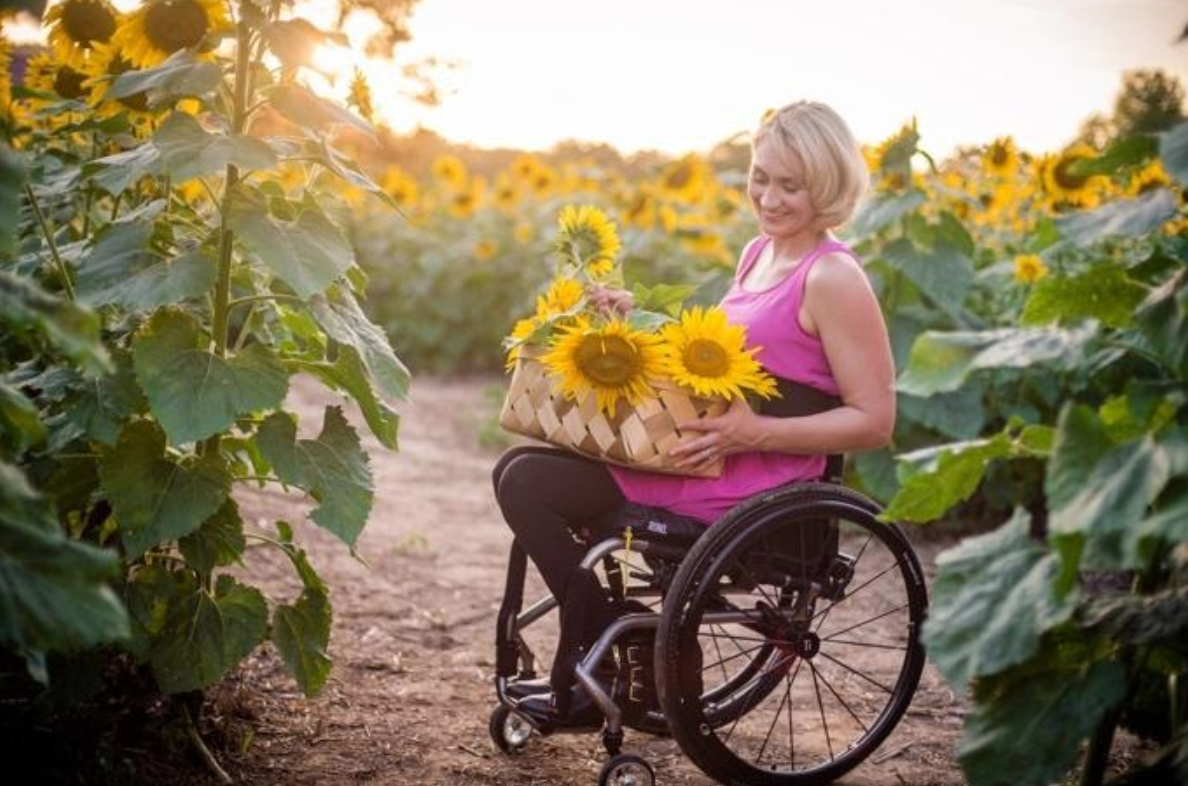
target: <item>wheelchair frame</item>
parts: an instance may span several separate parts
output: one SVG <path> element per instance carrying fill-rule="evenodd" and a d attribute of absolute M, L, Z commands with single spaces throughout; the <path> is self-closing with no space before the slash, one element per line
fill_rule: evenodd
<path fill-rule="evenodd" d="M 926 585 L 917 558 L 898 527 L 878 521 L 879 507 L 871 500 L 834 482 L 809 482 L 780 487 L 745 501 L 705 530 L 693 544 L 678 544 L 635 532 L 631 551 L 677 569 L 663 585 L 652 572 L 646 585 L 612 587 L 621 598 L 661 598 L 661 611 L 626 613 L 607 628 L 575 669 L 576 678 L 603 716 L 602 742 L 610 755 L 598 782 L 652 784 L 655 775 L 643 758 L 621 752 L 625 732 L 622 709 L 596 675 L 597 667 L 625 633 L 656 630 L 653 665 L 661 712 L 648 711 L 645 720 L 633 726 L 651 734 L 669 732 L 687 756 L 712 778 L 748 786 L 801 786 L 829 783 L 856 766 L 879 746 L 903 716 L 917 685 L 925 661 L 918 631 L 927 607 Z M 520 633 L 560 605 L 548 595 L 521 612 L 526 557 L 513 545 L 504 600 L 497 623 L 495 688 L 499 703 L 491 718 L 491 737 L 507 753 L 523 747 L 532 731 L 545 735 L 568 730 L 518 712 L 508 689 L 514 674 L 525 680 L 535 676 L 535 658 Z M 903 650 L 903 660 L 893 688 L 826 653 L 825 657 L 890 695 L 886 705 L 868 725 L 822 675 L 824 684 L 863 732 L 835 757 L 818 677 L 822 673 L 812 662 L 823 644 Z M 741 685 L 727 690 L 725 720 L 706 713 L 717 705 L 705 697 L 703 679 L 687 666 L 692 657 L 701 664 L 701 625 L 713 630 L 735 625 L 749 632 L 763 660 Z M 848 536 L 865 529 L 867 541 L 857 559 L 863 559 L 870 544 L 876 540 L 891 558 L 890 565 L 858 587 L 848 587 L 854 576 L 845 577 L 845 558 L 840 549 L 825 562 L 794 576 L 787 567 L 806 557 L 779 553 L 788 533 L 802 533 L 822 522 L 835 533 L 848 521 Z M 787 702 L 790 760 L 787 767 L 748 761 L 729 749 L 735 727 L 787 681 L 780 708 Z M 808 662 L 829 752 L 827 761 L 807 769 L 796 769 L 792 722 L 792 688 L 803 664 Z M 901 580 L 904 604 L 823 639 L 819 629 L 833 609 L 888 574 Z M 753 558 L 771 564 L 771 577 L 757 567 L 754 582 L 780 588 L 753 598 L 752 608 L 717 608 L 720 595 L 750 582 L 731 583 L 731 554 L 738 566 Z M 901 644 L 862 643 L 837 637 L 905 610 L 908 616 Z M 581 564 L 587 568 L 610 564 L 612 556 L 627 545 L 625 537 L 610 537 L 592 545 Z M 716 731 L 731 723 L 724 742 Z M 818 602 L 829 605 L 818 613 Z M 691 614 L 697 623 L 689 630 Z"/>

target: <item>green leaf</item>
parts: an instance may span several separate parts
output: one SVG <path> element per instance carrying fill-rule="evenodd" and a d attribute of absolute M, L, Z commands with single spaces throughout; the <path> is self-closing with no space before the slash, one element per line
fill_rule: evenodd
<path fill-rule="evenodd" d="M 251 253 L 258 257 L 304 300 L 321 293 L 353 265 L 353 251 L 350 244 L 320 208 L 312 204 L 304 204 L 295 222 L 279 219 L 269 215 L 267 207 L 245 189 L 241 188 L 232 193 L 228 207 L 228 222 L 238 241 Z"/>
<path fill-rule="evenodd" d="M 0 447 L 15 457 L 46 438 L 46 430 L 41 421 L 36 405 L 18 390 L 0 381 Z"/>
<path fill-rule="evenodd" d="M 74 399 L 68 412 L 68 420 L 82 429 L 89 438 L 108 446 L 114 445 L 125 420 L 132 415 L 143 411 L 146 406 L 146 400 L 136 381 L 130 353 L 116 349 L 113 357 L 115 372 L 111 375 L 79 381 L 83 388 L 80 395 Z"/>
<path fill-rule="evenodd" d="M 883 250 L 882 257 L 915 284 L 929 299 L 956 319 L 961 320 L 962 305 L 975 278 L 973 265 L 969 258 L 955 247 L 943 242 L 934 249 L 927 251 L 918 250 L 909 240 L 901 239 L 892 243 Z"/>
<path fill-rule="evenodd" d="M 1005 329 L 975 332 L 950 332 L 928 331 L 918 337 L 912 347 L 908 367 L 898 380 L 897 389 L 908 394 L 925 397 L 936 393 L 958 390 L 971 372 L 983 369 L 1002 368 L 1022 368 L 1050 364 L 1060 368 L 1076 366 L 1085 345 L 1097 332 L 1096 326 L 1090 323 L 1072 330 L 1051 328 Z"/>
<path fill-rule="evenodd" d="M 986 421 L 982 387 L 976 384 L 967 384 L 955 391 L 923 398 L 905 394 L 898 398 L 899 411 L 902 416 L 931 428 L 950 438 L 959 439 L 970 439 L 978 435 Z"/>
<path fill-rule="evenodd" d="M 209 133 L 189 114 L 178 112 L 172 114 L 153 135 L 153 144 L 161 154 L 159 170 L 170 175 L 175 183 L 210 174 L 224 175 L 227 165 L 234 165 L 244 170 L 273 168 L 277 163 L 277 156 L 263 140 L 248 136 Z"/>
<path fill-rule="evenodd" d="M 1062 324 L 1078 323 L 1087 319 L 1095 319 L 1110 327 L 1122 329 L 1130 327 L 1134 320 L 1135 309 L 1146 296 L 1148 289 L 1128 277 L 1123 268 L 1112 262 L 1095 266 L 1076 276 L 1050 276 L 1041 280 L 1032 288 L 1021 317 L 1022 324 L 1029 325 Z"/>
<path fill-rule="evenodd" d="M 253 344 L 229 359 L 221 358 L 206 349 L 208 343 L 194 317 L 175 309 L 163 309 L 156 312 L 136 336 L 133 349 L 137 377 L 148 398 L 151 411 L 168 433 L 171 443 L 177 445 L 195 441 L 223 431 L 233 424 L 237 416 L 279 406 L 288 390 L 288 374 L 272 352 L 263 345 Z"/>
<path fill-rule="evenodd" d="M 1060 567 L 1056 556 L 1041 543 L 1032 539 L 1029 532 L 1030 517 L 1020 509 L 1008 522 L 995 531 L 966 540 L 937 557 L 937 576 L 933 585 L 932 607 L 923 629 L 923 639 L 930 658 L 953 687 L 961 691 L 974 678 L 996 674 L 1032 658 L 1039 649 L 1043 634 L 1070 618 L 1076 606 L 1072 595 L 1059 600 L 1053 591 L 1053 579 Z"/>
<path fill-rule="evenodd" d="M 1093 211 L 1079 213 L 1056 220 L 1056 225 L 1061 234 L 1079 247 L 1084 248 L 1104 239 L 1145 235 L 1157 229 L 1177 213 L 1176 197 L 1167 188 L 1159 188 L 1132 199 L 1123 199 L 1112 201 Z"/>
<path fill-rule="evenodd" d="M 1182 187 L 1188 186 L 1188 122 L 1184 122 L 1161 134 L 1159 140 L 1159 153 L 1166 171 Z"/>
<path fill-rule="evenodd" d="M 337 125 L 351 125 L 374 138 L 374 128 L 366 121 L 334 103 L 321 98 L 307 89 L 295 84 L 281 84 L 265 91 L 268 103 L 285 118 L 302 127 L 319 134 L 323 134 Z"/>
<path fill-rule="evenodd" d="M 91 179 L 94 184 L 113 196 L 121 194 L 142 178 L 157 174 L 160 160 L 160 151 L 148 140 L 129 150 L 92 160 L 83 165 L 83 175 Z"/>
<path fill-rule="evenodd" d="M 183 537 L 196 529 L 222 506 L 230 491 L 231 477 L 220 460 L 208 457 L 181 461 L 166 456 L 165 433 L 152 421 L 138 419 L 125 426 L 114 448 L 104 451 L 99 462 L 99 475 L 112 506 L 128 559 L 133 560 L 149 548 L 167 541 Z"/>
<path fill-rule="evenodd" d="M 176 52 L 158 66 L 144 70 L 124 72 L 117 77 L 105 94 L 107 101 L 129 97 L 141 93 L 149 93 L 150 106 L 159 106 L 173 99 L 185 97 L 204 97 L 218 89 L 221 83 L 221 74 L 217 64 L 199 60 L 191 51 L 183 49 Z"/>
<path fill-rule="evenodd" d="M 862 239 L 879 231 L 893 223 L 905 215 L 925 204 L 927 197 L 923 192 L 913 189 L 901 195 L 877 195 L 864 202 L 850 224 L 848 235 L 856 239 Z"/>
<path fill-rule="evenodd" d="M 179 541 L 179 548 L 189 565 L 203 575 L 210 575 L 215 567 L 232 565 L 238 560 L 247 547 L 237 503 L 229 496 L 217 513 L 204 521 L 200 527 Z"/>
<path fill-rule="evenodd" d="M 1012 455 L 1011 438 L 1005 434 L 998 434 L 991 439 L 949 444 L 896 457 L 899 462 L 900 489 L 881 516 L 887 520 L 925 522 L 937 519 L 953 506 L 969 497 L 978 488 L 989 462 Z"/>
<path fill-rule="evenodd" d="M 75 649 L 123 639 L 129 635 L 129 622 L 124 607 L 107 584 L 119 574 L 116 554 L 64 536 L 43 500 L 32 490 L 18 468 L 0 461 L 0 548 L 0 645 L 22 652 Z"/>
<path fill-rule="evenodd" d="M 320 161 L 331 171 L 350 184 L 372 194 L 391 207 L 397 207 L 396 203 L 392 197 L 366 174 L 356 161 L 338 151 L 329 144 L 327 139 L 323 137 L 320 141 L 321 151 Z"/>
<path fill-rule="evenodd" d="M 66 357 L 90 373 L 102 373 L 110 370 L 110 359 L 99 340 L 100 324 L 98 316 L 88 308 L 58 297 L 42 290 L 30 279 L 0 269 L 0 323 L 36 346 L 41 337 Z"/>
<path fill-rule="evenodd" d="M 219 576 L 213 596 L 195 584 L 190 591 L 171 604 L 162 629 L 152 642 L 149 658 L 160 688 L 166 693 L 178 693 L 201 689 L 220 680 L 265 638 L 268 619 L 266 601 L 257 589 L 241 584 L 226 574 Z"/>
<path fill-rule="evenodd" d="M 1124 642 L 1130 647 L 1165 643 L 1174 646 L 1188 640 L 1188 588 L 1172 586 L 1149 595 L 1127 594 L 1091 597 L 1083 614 L 1085 628 L 1089 633 Z"/>
<path fill-rule="evenodd" d="M 972 258 L 976 252 L 976 245 L 973 238 L 963 224 L 951 212 L 945 211 L 940 214 L 936 230 L 939 236 L 944 239 L 947 243 L 968 258 Z"/>
<path fill-rule="evenodd" d="M 355 349 L 371 380 L 382 396 L 392 400 L 406 400 L 411 374 L 394 353 L 383 330 L 368 319 L 351 293 L 339 287 L 329 297 L 314 297 L 310 303 L 311 310 L 318 323 L 332 339 Z"/>
<path fill-rule="evenodd" d="M 662 312 L 674 318 L 678 317 L 683 305 L 698 289 L 697 285 L 677 284 L 658 284 L 650 287 L 636 281 L 631 287 L 634 307 L 649 311 Z"/>
<path fill-rule="evenodd" d="M 1049 524 L 1049 537 L 1066 559 L 1062 585 L 1068 586 L 1079 563 L 1086 560 L 1094 568 L 1115 569 L 1137 567 L 1137 526 L 1170 477 L 1168 455 L 1149 437 L 1117 446 L 1110 441 L 1105 427 L 1093 410 L 1083 405 L 1067 406 L 1061 414 L 1052 456 L 1049 461 L 1045 487 L 1052 515 Z"/>
<path fill-rule="evenodd" d="M 351 346 L 341 345 L 338 349 L 338 356 L 333 364 L 298 362 L 296 367 L 312 374 L 333 389 L 346 392 L 358 405 L 372 432 L 384 446 L 394 450 L 398 449 L 399 415 L 387 406 L 374 390 L 367 372 L 357 352 Z"/>
<path fill-rule="evenodd" d="M 1165 364 L 1170 373 L 1182 382 L 1188 381 L 1188 270 L 1182 270 L 1153 291 L 1139 309 L 1137 317 L 1140 327 L 1158 358 Z"/>
<path fill-rule="evenodd" d="M 1140 564 L 1144 564 L 1155 554 L 1158 542 L 1171 546 L 1188 542 L 1188 482 L 1181 481 L 1168 485 L 1168 492 L 1164 494 L 1149 516 L 1138 525 L 1133 538 L 1134 547 Z"/>
<path fill-rule="evenodd" d="M 6 184 L 5 188 L 0 190 L 0 259 L 12 256 L 16 250 L 17 231 L 20 221 L 20 207 L 25 175 L 24 165 L 20 155 L 13 151 L 6 145 L 0 143 L 0 180 Z"/>
<path fill-rule="evenodd" d="M 1085 177 L 1094 175 L 1113 176 L 1124 168 L 1136 166 L 1157 155 L 1159 139 L 1152 135 L 1135 135 L 1115 139 L 1099 157 L 1078 159 L 1069 166 L 1069 173 L 1076 176 Z"/>
<path fill-rule="evenodd" d="M 1127 682 L 1125 669 L 1115 661 L 1099 661 L 1087 667 L 1032 669 L 1025 676 L 997 686 L 990 698 L 977 704 L 966 720 L 964 736 L 957 749 L 958 759 L 971 784 L 978 786 L 1038 786 L 1059 780 L 1077 759 L 1080 742 L 1091 734 L 1105 714 L 1117 706 L 1125 697 Z M 1020 755 L 1020 741 L 1026 741 L 1026 755 Z"/>
<path fill-rule="evenodd" d="M 341 408 L 328 406 L 325 411 L 323 429 L 317 440 L 296 440 L 296 422 L 287 414 L 278 412 L 268 417 L 257 432 L 256 441 L 263 455 L 273 466 L 278 477 L 284 482 L 304 489 L 321 504 L 310 514 L 315 523 L 333 533 L 349 545 L 353 546 L 370 513 L 374 491 L 366 454 L 361 449 L 358 437 L 343 415 Z"/>
<path fill-rule="evenodd" d="M 290 605 L 279 605 L 274 612 L 272 631 L 272 639 L 289 671 L 297 681 L 306 696 L 314 696 L 320 691 L 329 675 L 332 662 L 327 653 L 332 619 L 329 598 L 324 590 L 307 586 L 297 601 Z"/>

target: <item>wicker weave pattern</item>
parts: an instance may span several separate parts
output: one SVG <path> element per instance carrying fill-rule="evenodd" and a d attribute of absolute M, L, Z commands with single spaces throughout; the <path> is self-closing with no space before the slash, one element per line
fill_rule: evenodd
<path fill-rule="evenodd" d="M 508 431 L 536 438 L 599 460 L 654 472 L 712 477 L 721 476 L 721 460 L 700 473 L 675 468 L 666 454 L 683 438 L 674 424 L 709 415 L 714 416 L 725 413 L 727 406 L 726 400 L 695 397 L 669 382 L 653 381 L 658 396 L 644 400 L 634 407 L 621 400 L 612 418 L 599 410 L 592 393 L 576 403 L 557 392 L 543 365 L 533 356 L 523 352 L 515 367 L 500 417 L 500 425 Z"/>

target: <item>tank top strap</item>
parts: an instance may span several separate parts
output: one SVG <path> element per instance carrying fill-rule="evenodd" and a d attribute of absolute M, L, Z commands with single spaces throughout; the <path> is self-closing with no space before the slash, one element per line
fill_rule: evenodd
<path fill-rule="evenodd" d="M 830 240 L 822 243 L 810 252 L 797 266 L 789 280 L 799 282 L 793 286 L 799 291 L 803 292 L 805 279 L 814 264 L 824 255 L 835 252 L 841 252 L 857 260 L 858 258 L 854 251 L 848 246 L 840 241 Z"/>
<path fill-rule="evenodd" d="M 752 240 L 749 245 L 745 249 L 735 277 L 736 282 L 741 282 L 746 276 L 758 259 L 763 250 L 771 241 L 770 237 L 761 235 Z"/>

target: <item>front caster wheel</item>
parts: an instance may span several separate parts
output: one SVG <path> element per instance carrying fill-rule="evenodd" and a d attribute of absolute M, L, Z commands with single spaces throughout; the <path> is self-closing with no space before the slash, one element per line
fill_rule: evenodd
<path fill-rule="evenodd" d="M 504 753 L 511 754 L 518 752 L 526 746 L 532 732 L 532 726 L 527 720 L 506 706 L 500 705 L 492 711 L 489 723 L 489 733 L 496 746 Z"/>
<path fill-rule="evenodd" d="M 630 754 L 619 754 L 612 757 L 604 764 L 599 777 L 599 786 L 654 786 L 655 780 L 654 770 L 648 762 L 639 756 Z"/>

